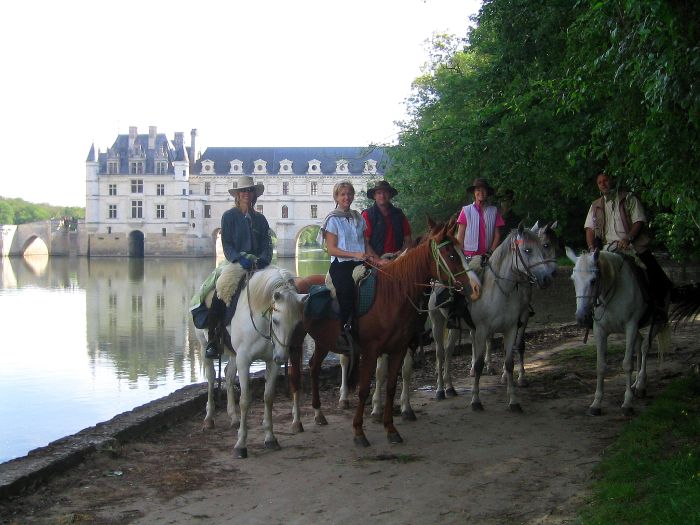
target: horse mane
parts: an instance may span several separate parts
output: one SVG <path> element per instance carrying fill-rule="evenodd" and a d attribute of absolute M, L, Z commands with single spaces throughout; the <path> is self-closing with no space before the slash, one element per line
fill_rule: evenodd
<path fill-rule="evenodd" d="M 430 242 L 428 235 L 419 244 L 409 249 L 399 257 L 379 269 L 380 279 L 382 286 L 378 286 L 377 299 L 380 300 L 385 304 L 389 304 L 398 300 L 402 301 L 405 296 L 410 294 L 414 289 L 417 283 L 415 282 L 416 276 L 422 269 L 429 257 Z"/>
<path fill-rule="evenodd" d="M 261 313 L 268 309 L 271 305 L 274 292 L 283 287 L 287 286 L 294 290 L 294 284 L 293 275 L 287 270 L 276 267 L 269 267 L 265 269 L 254 273 L 248 283 L 249 293 L 249 306 L 252 312 Z"/>
<path fill-rule="evenodd" d="M 617 278 L 618 272 L 624 261 L 620 255 L 606 251 L 601 251 L 599 254 L 599 262 L 601 285 L 601 290 L 608 290 L 615 282 Z"/>

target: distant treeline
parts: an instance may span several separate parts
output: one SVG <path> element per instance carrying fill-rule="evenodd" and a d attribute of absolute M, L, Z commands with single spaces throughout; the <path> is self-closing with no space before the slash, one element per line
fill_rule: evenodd
<path fill-rule="evenodd" d="M 55 206 L 44 203 L 35 204 L 18 198 L 8 198 L 0 197 L 0 224 L 21 224 L 52 219 L 74 218 L 81 219 L 85 217 L 85 208 L 81 207 L 69 207 Z"/>

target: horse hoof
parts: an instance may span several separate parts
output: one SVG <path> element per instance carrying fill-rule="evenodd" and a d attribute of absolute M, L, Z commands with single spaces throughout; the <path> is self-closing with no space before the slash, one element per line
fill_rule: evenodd
<path fill-rule="evenodd" d="M 602 411 L 601 408 L 596 408 L 590 407 L 588 411 L 588 415 L 595 416 L 600 416 L 602 415 Z"/>
<path fill-rule="evenodd" d="M 371 416 L 371 420 L 376 423 L 382 423 L 383 421 L 383 415 L 380 413 L 372 413 Z"/>
<path fill-rule="evenodd" d="M 211 429 L 215 428 L 215 424 L 213 419 L 209 420 L 205 420 L 203 424 L 203 431 L 211 430 Z"/>
<path fill-rule="evenodd" d="M 509 411 L 515 413 L 521 413 L 524 411 L 519 403 L 512 403 L 514 404 L 509 404 Z"/>
<path fill-rule="evenodd" d="M 416 421 L 417 419 L 416 415 L 412 409 L 409 409 L 401 414 L 402 419 L 405 421 Z"/>
<path fill-rule="evenodd" d="M 446 395 L 444 390 L 437 390 L 436 393 L 435 398 L 438 400 L 444 400 L 446 399 Z"/>
<path fill-rule="evenodd" d="M 328 421 L 327 420 L 323 414 L 319 414 L 321 415 L 315 416 L 315 423 L 320 426 L 324 426 L 328 425 Z"/>
<path fill-rule="evenodd" d="M 239 459 L 245 459 L 248 457 L 247 448 L 234 448 L 234 458 Z"/>
<path fill-rule="evenodd" d="M 396 444 L 403 443 L 403 440 L 398 432 L 393 432 L 395 433 L 388 433 L 387 435 L 388 441 L 392 444 Z"/>
<path fill-rule="evenodd" d="M 277 440 L 273 439 L 274 440 L 266 441 L 264 443 L 264 448 L 270 450 L 280 450 L 281 448 Z"/>
<path fill-rule="evenodd" d="M 630 417 L 634 415 L 634 411 L 633 407 L 629 406 L 631 407 L 622 407 L 622 412 L 624 416 Z"/>
<path fill-rule="evenodd" d="M 355 446 L 365 448 L 370 446 L 370 444 L 366 437 L 363 435 L 361 436 L 355 436 L 354 438 L 354 442 Z"/>
<path fill-rule="evenodd" d="M 445 395 L 449 397 L 454 397 L 459 396 L 454 388 L 455 387 L 450 387 L 445 391 Z"/>
<path fill-rule="evenodd" d="M 472 411 L 479 412 L 483 412 L 484 410 L 484 408 L 481 402 L 472 402 L 471 405 Z"/>
<path fill-rule="evenodd" d="M 469 373 L 470 377 L 475 377 L 475 370 L 473 367 L 471 368 Z"/>
<path fill-rule="evenodd" d="M 295 433 L 303 433 L 304 431 L 303 424 L 300 422 L 294 422 L 292 426 L 292 432 Z"/>
<path fill-rule="evenodd" d="M 338 408 L 341 409 L 346 410 L 350 408 L 350 404 L 348 400 L 340 400 L 338 404 Z"/>

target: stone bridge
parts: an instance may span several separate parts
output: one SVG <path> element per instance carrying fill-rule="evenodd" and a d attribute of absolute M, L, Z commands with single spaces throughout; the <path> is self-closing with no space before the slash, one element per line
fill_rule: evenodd
<path fill-rule="evenodd" d="M 84 253 L 81 240 L 83 236 L 81 232 L 82 221 L 72 222 L 57 219 L 16 225 L 0 225 L 0 256 L 46 255 L 57 255 L 61 256 L 80 255 Z"/>

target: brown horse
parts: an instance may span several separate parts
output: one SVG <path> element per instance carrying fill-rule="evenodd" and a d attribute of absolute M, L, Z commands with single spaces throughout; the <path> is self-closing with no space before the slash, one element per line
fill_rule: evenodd
<path fill-rule="evenodd" d="M 467 264 L 456 239 L 453 235 L 454 223 L 436 225 L 430 221 L 431 232 L 421 244 L 408 252 L 402 257 L 383 267 L 377 276 L 376 297 L 371 309 L 354 323 L 357 332 L 354 336 L 360 348 L 359 367 L 355 366 L 349 373 L 348 381 L 351 389 L 359 382 L 358 403 L 353 421 L 354 441 L 357 446 L 370 446 L 363 429 L 363 419 L 365 403 L 369 394 L 371 379 L 378 357 L 383 354 L 389 355 L 383 422 L 390 443 L 399 443 L 403 441 L 394 425 L 392 412 L 398 374 L 410 342 L 415 334 L 415 324 L 419 317 L 416 305 L 427 284 L 433 279 L 453 287 L 462 293 L 469 293 L 480 286 L 477 277 L 467 269 Z M 312 407 L 320 414 L 320 404 L 318 378 L 321 364 L 330 350 L 334 351 L 340 330 L 340 323 L 336 320 L 305 319 L 304 328 L 316 343 L 316 349 L 310 363 L 312 390 Z M 291 362 L 292 392 L 299 386 L 301 358 L 300 352 L 294 351 Z M 317 417 L 317 423 L 324 424 L 325 418 L 320 421 Z"/>

